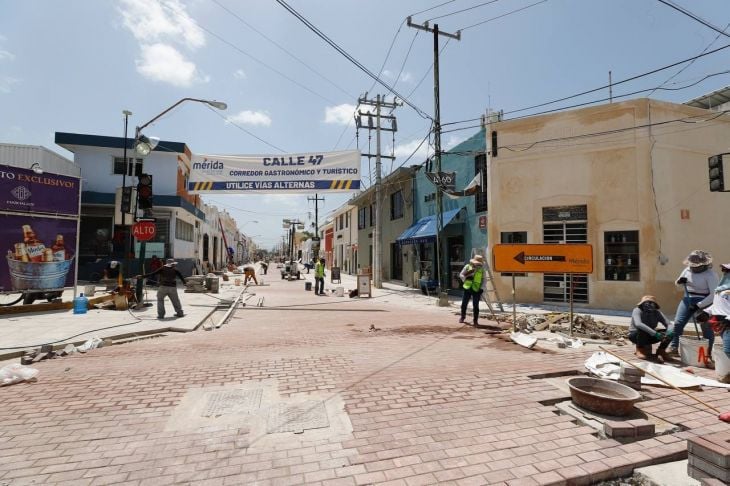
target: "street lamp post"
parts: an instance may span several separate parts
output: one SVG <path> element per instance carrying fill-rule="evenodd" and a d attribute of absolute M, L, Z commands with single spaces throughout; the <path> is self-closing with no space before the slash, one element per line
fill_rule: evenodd
<path fill-rule="evenodd" d="M 143 156 L 148 155 L 157 145 L 159 139 L 155 137 L 147 137 L 142 134 L 143 129 L 162 117 L 179 105 L 186 101 L 198 102 L 206 104 L 220 110 L 227 110 L 227 104 L 219 101 L 191 98 L 187 97 L 181 99 L 163 111 L 147 122 L 141 125 L 136 127 L 135 134 L 134 148 L 136 153 Z M 140 273 L 143 273 L 143 264 L 145 256 L 146 245 L 143 240 L 140 245 L 140 253 L 138 263 Z M 143 216 L 147 216 L 147 209 L 143 209 L 144 213 Z M 135 218 L 138 216 L 135 213 Z"/>
<path fill-rule="evenodd" d="M 131 242 L 130 236 L 126 226 L 126 215 L 123 202 L 125 198 L 126 186 L 126 175 L 129 169 L 129 162 L 127 158 L 128 117 L 133 113 L 128 110 L 123 110 L 124 120 L 123 164 L 123 176 L 122 189 L 120 197 L 120 204 L 121 228 L 123 239 L 123 256 L 124 264 L 120 273 L 121 278 L 123 278 L 126 271 L 128 275 L 130 271 L 129 264 L 129 253 Z M 131 203 L 131 193 L 129 200 Z"/>

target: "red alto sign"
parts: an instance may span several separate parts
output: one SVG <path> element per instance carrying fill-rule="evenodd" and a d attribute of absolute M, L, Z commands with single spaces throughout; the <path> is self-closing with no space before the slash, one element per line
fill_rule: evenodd
<path fill-rule="evenodd" d="M 154 238 L 156 231 L 156 227 L 155 222 L 151 221 L 141 221 L 134 224 L 132 230 L 134 236 L 137 240 L 142 241 L 148 241 Z"/>

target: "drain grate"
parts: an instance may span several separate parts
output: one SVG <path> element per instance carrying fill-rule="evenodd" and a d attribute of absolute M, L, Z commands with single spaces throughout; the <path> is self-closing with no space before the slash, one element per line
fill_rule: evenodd
<path fill-rule="evenodd" d="M 278 403 L 270 408 L 267 423 L 267 433 L 273 433 L 288 432 L 301 433 L 305 430 L 310 429 L 324 428 L 329 426 L 329 421 L 324 402 L 311 400 L 293 404 Z"/>
<path fill-rule="evenodd" d="M 203 417 L 219 417 L 223 415 L 234 414 L 249 414 L 254 412 L 259 409 L 262 395 L 262 389 L 255 389 L 251 390 L 227 390 L 212 392 L 205 395 L 206 403 L 205 407 L 201 415 Z"/>
<path fill-rule="evenodd" d="M 528 375 L 527 377 L 531 379 L 545 379 L 558 377 L 571 376 L 583 375 L 585 374 L 576 369 L 571 369 L 569 370 L 564 370 L 558 371 L 539 374 Z"/>

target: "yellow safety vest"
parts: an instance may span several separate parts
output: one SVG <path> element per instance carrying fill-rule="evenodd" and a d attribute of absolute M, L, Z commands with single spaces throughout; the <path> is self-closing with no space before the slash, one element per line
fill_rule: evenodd
<path fill-rule="evenodd" d="M 315 265 L 315 277 L 320 278 L 324 278 L 324 266 L 322 263 L 318 262 Z"/>
<path fill-rule="evenodd" d="M 466 279 L 463 284 L 463 289 L 467 290 L 478 291 L 481 287 L 484 269 L 480 268 L 475 270 L 474 274 Z M 471 264 L 467 264 L 467 272 L 473 268 Z"/>

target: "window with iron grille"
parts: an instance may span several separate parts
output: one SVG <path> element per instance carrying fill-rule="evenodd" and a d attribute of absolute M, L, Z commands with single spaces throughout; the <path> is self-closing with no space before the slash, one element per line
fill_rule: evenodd
<path fill-rule="evenodd" d="M 364 229 L 366 226 L 366 208 L 363 207 L 358 210 L 358 229 Z"/>
<path fill-rule="evenodd" d="M 481 154 L 476 156 L 474 160 L 475 164 L 475 176 L 481 172 L 482 176 L 481 178 L 482 182 L 477 193 L 475 193 L 475 212 L 478 213 L 487 211 L 487 187 L 486 180 L 487 170 L 486 163 L 487 161 L 486 154 Z"/>
<path fill-rule="evenodd" d="M 186 241 L 192 242 L 194 238 L 194 228 L 193 224 L 189 223 L 178 218 L 176 218 L 175 231 L 175 235 L 176 239 Z"/>
<path fill-rule="evenodd" d="M 390 196 L 390 219 L 394 220 L 402 218 L 404 215 L 404 200 L 402 190 L 398 190 Z"/>
<path fill-rule="evenodd" d="M 143 159 L 139 158 L 134 158 L 128 157 L 127 176 L 134 176 L 139 177 L 143 172 Z M 118 175 L 124 174 L 124 166 L 125 166 L 123 157 L 113 157 L 113 174 Z"/>

